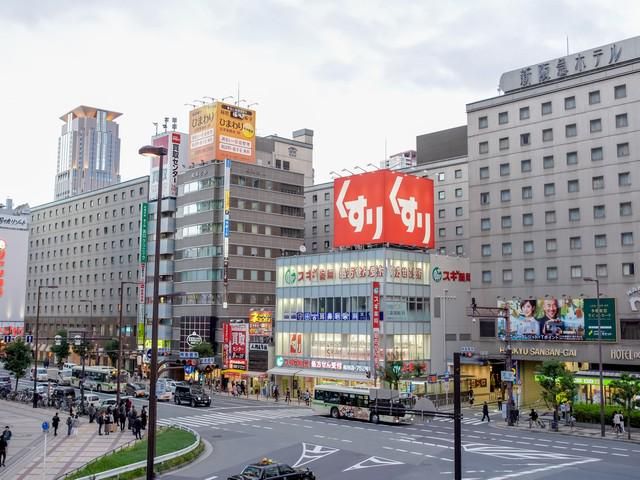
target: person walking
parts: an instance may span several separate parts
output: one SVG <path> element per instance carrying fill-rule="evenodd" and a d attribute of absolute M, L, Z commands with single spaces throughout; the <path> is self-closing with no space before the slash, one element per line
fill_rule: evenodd
<path fill-rule="evenodd" d="M 89 422 L 89 423 L 93 423 L 95 418 L 96 413 L 96 409 L 94 405 L 92 404 L 90 404 L 88 408 Z"/>
<path fill-rule="evenodd" d="M 134 422 L 134 434 L 136 439 L 142 439 L 141 428 L 142 430 L 142 422 L 141 417 L 136 417 L 135 421 Z"/>
<path fill-rule="evenodd" d="M 105 420 L 105 415 L 103 411 L 102 411 L 98 414 L 97 418 L 97 422 L 99 427 L 98 430 L 98 435 L 101 436 L 104 434 L 102 432 Z"/>
<path fill-rule="evenodd" d="M 147 415 L 146 406 L 143 406 L 142 409 L 140 416 L 140 419 L 141 429 L 146 429 L 147 423 Z"/>
<path fill-rule="evenodd" d="M 72 421 L 72 432 L 74 436 L 77 436 L 78 434 L 78 430 L 80 422 L 78 415 L 79 414 L 76 414 Z"/>
<path fill-rule="evenodd" d="M 4 437 L 0 436 L 0 466 L 4 467 L 5 466 L 6 456 L 8 444 Z"/>
<path fill-rule="evenodd" d="M 124 431 L 126 424 L 126 414 L 124 406 L 120 409 L 119 413 L 119 417 L 120 431 Z"/>
<path fill-rule="evenodd" d="M 66 423 L 68 430 L 67 436 L 70 436 L 72 432 L 73 424 L 73 420 L 71 416 L 69 416 L 66 421 Z"/>
<path fill-rule="evenodd" d="M 12 437 L 12 433 L 9 426 L 7 425 L 4 430 L 2 434 L 2 438 L 7 442 L 7 446 Z"/>
<path fill-rule="evenodd" d="M 278 403 L 279 393 L 279 389 L 277 385 L 275 385 L 273 391 L 273 395 L 276 403 L 277 401 Z"/>
<path fill-rule="evenodd" d="M 487 402 L 486 401 L 483 403 L 482 412 L 482 420 L 483 422 L 486 416 L 487 421 L 490 422 L 489 409 Z"/>
<path fill-rule="evenodd" d="M 285 403 L 290 404 L 291 402 L 291 394 L 289 388 L 287 388 L 285 394 Z"/>
<path fill-rule="evenodd" d="M 104 427 L 105 435 L 110 435 L 111 424 L 112 422 L 112 417 L 111 410 L 107 408 L 107 411 L 104 417 Z"/>
<path fill-rule="evenodd" d="M 54 432 L 54 436 L 57 436 L 57 431 L 59 426 L 60 420 L 58 413 L 59 412 L 56 412 L 52 419 L 52 425 Z"/>

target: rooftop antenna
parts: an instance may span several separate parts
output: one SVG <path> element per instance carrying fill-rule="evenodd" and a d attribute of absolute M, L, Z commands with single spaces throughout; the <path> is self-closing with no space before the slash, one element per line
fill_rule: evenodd
<path fill-rule="evenodd" d="M 239 106 L 240 102 L 240 83 L 238 80 L 237 87 L 237 97 L 236 106 Z"/>
<path fill-rule="evenodd" d="M 163 127 L 165 134 L 167 131 L 169 119 L 169 117 L 164 117 L 164 124 L 163 122 L 162 126 Z"/>
<path fill-rule="evenodd" d="M 177 117 L 172 117 L 172 130 L 175 131 L 176 131 L 177 127 Z"/>
<path fill-rule="evenodd" d="M 159 126 L 158 122 L 153 122 L 153 124 L 155 127 L 155 134 L 157 137 L 158 133 L 158 124 Z"/>
<path fill-rule="evenodd" d="M 386 160 L 388 159 L 387 152 L 387 139 L 385 136 L 384 145 L 384 159 Z"/>
<path fill-rule="evenodd" d="M 236 105 L 239 106 L 241 106 L 239 105 L 243 102 L 247 102 L 248 101 L 244 99 L 240 99 L 242 100 L 237 101 Z"/>
<path fill-rule="evenodd" d="M 566 39 L 566 52 L 568 56 L 569 54 L 569 38 L 567 34 Z"/>

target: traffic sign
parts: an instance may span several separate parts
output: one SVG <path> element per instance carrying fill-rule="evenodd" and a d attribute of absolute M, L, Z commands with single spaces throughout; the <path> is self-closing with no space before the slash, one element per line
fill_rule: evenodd
<path fill-rule="evenodd" d="M 184 370 L 186 374 L 190 374 L 194 372 L 195 367 L 191 366 L 184 366 Z"/>
<path fill-rule="evenodd" d="M 514 380 L 514 375 L 513 371 L 501 371 L 501 380 L 505 382 L 513 382 Z"/>
<path fill-rule="evenodd" d="M 10 335 L 4 335 L 4 342 L 6 343 L 10 343 L 12 340 L 12 336 Z"/>
<path fill-rule="evenodd" d="M 179 352 L 179 358 L 182 359 L 197 359 L 199 358 L 199 354 L 198 352 L 194 352 L 190 351 L 188 352 Z"/>
<path fill-rule="evenodd" d="M 199 359 L 199 363 L 202 365 L 207 365 L 214 364 L 215 362 L 215 358 L 213 357 L 204 357 Z"/>
<path fill-rule="evenodd" d="M 33 343 L 33 335 L 26 335 L 25 338 L 26 343 Z"/>
<path fill-rule="evenodd" d="M 42 428 L 43 432 L 47 432 L 49 428 L 49 425 L 47 421 L 44 421 L 42 424 Z"/>
<path fill-rule="evenodd" d="M 152 353 L 152 349 L 148 349 L 146 353 L 146 355 L 147 359 L 151 359 Z"/>

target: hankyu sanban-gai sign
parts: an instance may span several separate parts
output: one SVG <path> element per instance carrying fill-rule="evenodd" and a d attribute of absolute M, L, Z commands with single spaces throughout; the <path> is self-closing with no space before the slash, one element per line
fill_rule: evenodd
<path fill-rule="evenodd" d="M 399 173 L 386 169 L 354 176 L 337 178 L 334 182 L 334 243 L 335 247 L 385 243 L 426 248 L 434 248 L 434 218 L 433 213 L 434 205 L 433 180 Z"/>

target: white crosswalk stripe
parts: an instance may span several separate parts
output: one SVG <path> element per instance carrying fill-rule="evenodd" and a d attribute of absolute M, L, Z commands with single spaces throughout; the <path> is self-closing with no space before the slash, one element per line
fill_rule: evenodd
<path fill-rule="evenodd" d="M 470 425 L 479 425 L 483 423 L 485 423 L 484 422 L 478 419 L 467 418 L 463 418 L 460 423 L 462 423 Z M 448 423 L 453 423 L 454 421 L 453 419 L 449 418 L 440 417 L 436 417 L 432 420 Z"/>
<path fill-rule="evenodd" d="M 223 425 L 227 424 L 238 423 L 242 424 L 288 418 L 294 418 L 312 415 L 313 411 L 306 409 L 287 409 L 271 409 L 229 412 L 213 412 L 200 415 L 194 415 L 166 418 L 162 418 L 158 420 L 158 424 L 166 426 L 176 425 L 177 424 L 189 427 L 199 427 Z"/>

